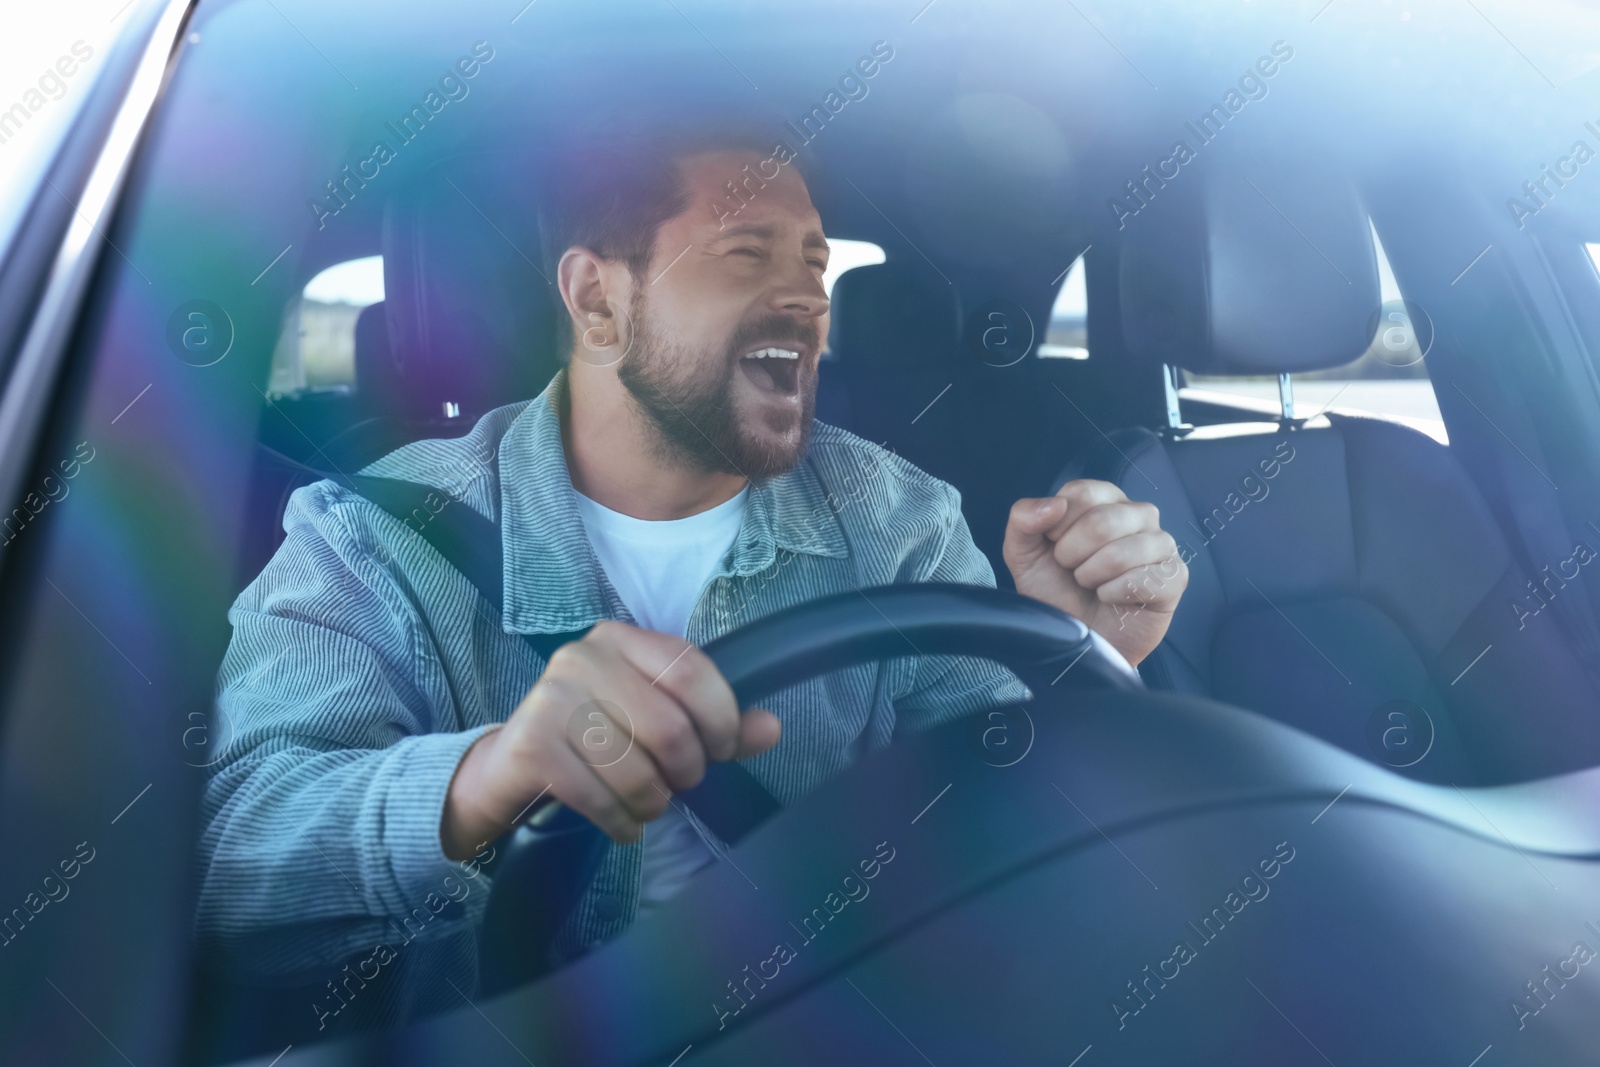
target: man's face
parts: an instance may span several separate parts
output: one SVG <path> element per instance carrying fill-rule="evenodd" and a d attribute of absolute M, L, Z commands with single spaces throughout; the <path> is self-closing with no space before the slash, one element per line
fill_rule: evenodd
<path fill-rule="evenodd" d="M 658 431 L 664 458 L 700 470 L 739 474 L 758 481 L 791 469 L 803 457 L 813 421 L 818 361 L 828 326 L 829 303 L 821 281 L 829 252 L 803 180 L 787 165 L 769 180 L 775 166 L 758 153 L 716 152 L 685 157 L 678 163 L 690 197 L 687 210 L 659 227 L 649 268 L 630 299 L 631 344 L 618 369 L 619 379 Z M 739 189 L 739 198 L 728 192 L 729 180 Z"/>

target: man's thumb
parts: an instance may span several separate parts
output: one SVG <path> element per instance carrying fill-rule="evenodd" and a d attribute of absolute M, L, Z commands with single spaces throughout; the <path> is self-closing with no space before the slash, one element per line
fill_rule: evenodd
<path fill-rule="evenodd" d="M 740 759 L 759 754 L 773 748 L 781 738 L 781 721 L 771 712 L 763 708 L 752 708 L 741 715 L 738 751 L 735 758 Z"/>
<path fill-rule="evenodd" d="M 1066 501 L 1061 497 L 1021 498 L 1012 506 L 1004 537 L 1003 554 L 1012 566 L 1028 566 L 1052 549 L 1045 533 L 1062 520 L 1066 511 Z"/>

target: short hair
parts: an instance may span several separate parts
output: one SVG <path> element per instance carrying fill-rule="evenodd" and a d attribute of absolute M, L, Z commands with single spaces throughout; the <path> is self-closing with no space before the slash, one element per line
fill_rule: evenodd
<path fill-rule="evenodd" d="M 717 151 L 747 151 L 771 157 L 781 151 L 804 180 L 808 174 L 780 122 L 743 121 L 712 126 L 655 126 L 599 124 L 603 132 L 596 133 L 593 125 L 552 155 L 539 210 L 541 256 L 557 308 L 555 337 L 558 354 L 565 361 L 574 343 L 570 318 L 556 286 L 558 264 L 568 248 L 583 245 L 606 259 L 625 261 L 635 279 L 642 279 L 648 270 L 660 226 L 689 207 L 689 191 L 678 163 L 688 156 Z"/>

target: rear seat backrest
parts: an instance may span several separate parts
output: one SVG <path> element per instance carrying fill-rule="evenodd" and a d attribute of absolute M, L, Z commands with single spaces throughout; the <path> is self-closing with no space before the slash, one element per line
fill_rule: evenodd
<path fill-rule="evenodd" d="M 948 280 L 922 261 L 892 261 L 842 273 L 832 290 L 831 359 L 821 365 L 817 417 L 891 449 L 919 467 L 957 487 L 974 541 L 989 559 L 1002 587 L 1010 582 L 1000 551 L 1009 506 L 1019 497 L 1033 494 L 1052 466 L 1035 467 L 1040 442 L 1052 429 L 1048 412 L 1054 409 L 1057 425 L 1065 405 L 1053 392 L 1041 396 L 1033 359 L 1004 368 L 989 366 L 961 347 L 962 319 L 958 295 Z"/>
<path fill-rule="evenodd" d="M 940 412 L 937 404 L 918 420 L 918 414 L 948 381 L 960 324 L 959 300 L 953 288 L 925 264 L 897 261 L 854 268 L 840 275 L 831 294 L 829 359 L 821 368 L 817 417 L 837 424 L 869 440 L 932 455 L 951 439 L 953 407 Z M 914 419 L 921 430 L 910 431 Z"/>
<path fill-rule="evenodd" d="M 1600 700 L 1563 635 L 1551 625 L 1529 633 L 1513 607 L 1527 595 L 1510 549 L 1480 493 L 1447 448 L 1406 427 L 1377 419 L 1331 416 L 1326 426 L 1246 423 L 1161 434 L 1141 427 L 1120 430 L 1063 469 L 1053 488 L 1074 477 L 1100 477 L 1157 506 L 1188 562 L 1190 582 L 1164 642 L 1140 668 L 1148 682 L 1248 707 L 1423 780 L 1485 783 L 1526 779 L 1600 763 Z M 1358 357 L 1368 344 L 1379 291 L 1367 220 L 1351 190 L 1317 185 L 1289 223 L 1253 189 L 1208 188 L 1201 212 L 1166 227 L 1154 216 L 1129 233 L 1119 271 L 1125 339 L 1131 358 L 1215 374 L 1272 374 L 1341 365 Z"/>

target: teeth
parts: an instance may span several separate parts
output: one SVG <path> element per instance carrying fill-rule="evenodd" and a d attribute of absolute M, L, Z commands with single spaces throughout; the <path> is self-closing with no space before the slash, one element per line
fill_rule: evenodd
<path fill-rule="evenodd" d="M 799 359 L 799 352 L 775 347 L 768 347 L 749 353 L 745 358 L 775 358 L 795 360 Z"/>

